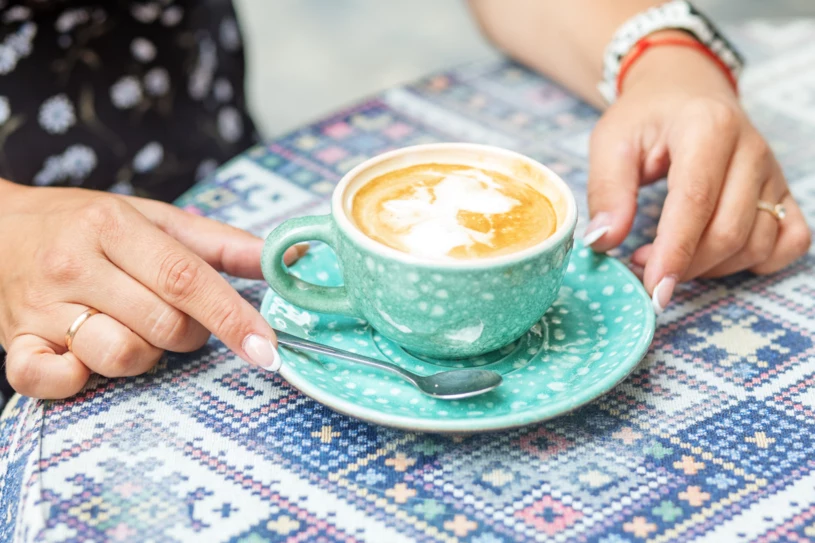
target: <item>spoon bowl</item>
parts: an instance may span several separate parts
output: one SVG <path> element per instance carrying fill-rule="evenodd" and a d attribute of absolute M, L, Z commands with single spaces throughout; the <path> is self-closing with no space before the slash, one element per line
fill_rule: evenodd
<path fill-rule="evenodd" d="M 296 350 L 320 354 L 381 369 L 397 375 L 412 384 L 423 393 L 439 399 L 452 400 L 475 396 L 491 391 L 500 385 L 502 381 L 501 375 L 492 371 L 480 369 L 462 369 L 447 371 L 425 376 L 411 372 L 391 363 L 334 348 L 297 337 L 281 331 L 275 331 L 280 345 Z"/>
<path fill-rule="evenodd" d="M 499 386 L 502 381 L 501 375 L 493 371 L 476 369 L 461 369 L 457 370 L 446 371 L 426 376 L 416 376 L 413 382 L 416 387 L 427 395 L 442 399 L 459 399 L 479 395 L 492 390 Z"/>

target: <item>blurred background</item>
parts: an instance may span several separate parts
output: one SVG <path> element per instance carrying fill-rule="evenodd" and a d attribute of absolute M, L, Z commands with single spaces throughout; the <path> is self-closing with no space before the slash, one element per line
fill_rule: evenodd
<path fill-rule="evenodd" d="M 290 130 L 385 88 L 410 81 L 434 71 L 444 69 L 459 63 L 493 58 L 497 55 L 482 38 L 468 12 L 465 0 L 414 0 L 406 1 L 354 0 L 294 0 L 280 1 L 236 0 L 246 39 L 249 72 L 248 89 L 250 104 L 262 134 L 268 138 Z M 758 17 L 770 18 L 815 17 L 815 0 L 698 0 L 694 3 L 716 20 L 723 23 Z"/>

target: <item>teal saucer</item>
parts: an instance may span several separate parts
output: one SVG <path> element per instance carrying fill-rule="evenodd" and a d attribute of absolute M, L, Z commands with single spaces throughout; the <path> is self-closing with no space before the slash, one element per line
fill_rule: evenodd
<path fill-rule="evenodd" d="M 265 296 L 260 311 L 275 328 L 334 347 L 390 361 L 423 375 L 468 366 L 491 369 L 503 375 L 504 382 L 495 390 L 477 397 L 457 401 L 441 400 L 425 396 L 409 384 L 387 373 L 324 356 L 307 355 L 281 347 L 283 363 L 280 373 L 292 385 L 311 398 L 343 414 L 377 424 L 415 431 L 447 433 L 470 433 L 508 429 L 547 420 L 569 412 L 599 397 L 626 378 L 646 354 L 655 331 L 655 319 L 650 299 L 637 278 L 624 265 L 612 258 L 595 254 L 576 242 L 559 297 L 541 321 L 516 342 L 490 354 L 467 360 L 437 360 L 412 355 L 379 334 L 360 319 L 309 312 L 289 304 L 270 289 Z M 325 246 L 317 246 L 292 269 L 294 274 L 313 283 L 331 286 L 342 284 L 341 276 L 334 254 Z"/>

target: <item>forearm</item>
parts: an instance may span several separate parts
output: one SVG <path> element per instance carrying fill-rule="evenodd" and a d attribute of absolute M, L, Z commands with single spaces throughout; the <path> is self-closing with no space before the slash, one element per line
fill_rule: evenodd
<path fill-rule="evenodd" d="M 601 106 L 603 101 L 596 87 L 601 78 L 604 50 L 618 27 L 631 17 L 653 6 L 662 4 L 665 0 L 570 0 L 563 2 L 552 0 L 469 0 L 470 6 L 486 36 L 508 55 L 556 80 L 594 105 Z"/>

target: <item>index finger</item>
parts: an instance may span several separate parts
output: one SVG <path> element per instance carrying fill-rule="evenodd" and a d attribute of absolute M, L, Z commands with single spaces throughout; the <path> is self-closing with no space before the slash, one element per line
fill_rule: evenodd
<path fill-rule="evenodd" d="M 249 362 L 272 371 L 279 369 L 280 362 L 273 330 L 258 312 L 214 269 L 175 239 L 161 230 L 128 204 L 121 203 L 108 212 L 110 227 L 101 238 L 102 250 L 113 263 L 151 290 L 169 304 L 195 319 L 215 335 L 233 351 Z"/>
<path fill-rule="evenodd" d="M 660 313 L 667 304 L 679 278 L 683 276 L 692 262 L 700 240 L 715 210 L 737 141 L 737 131 L 726 121 L 716 118 L 720 114 L 699 112 L 687 118 L 682 130 L 669 144 L 671 156 L 671 164 L 668 175 L 668 192 L 659 223 L 651 254 L 644 272 L 644 284 L 652 295 L 655 310 Z"/>
<path fill-rule="evenodd" d="M 204 217 L 198 216 L 166 203 L 129 196 L 123 198 L 160 229 L 187 247 L 218 271 L 224 272 L 230 275 L 250 279 L 263 279 L 260 263 L 264 240 L 244 230 Z M 290 265 L 303 255 L 308 249 L 308 245 L 297 245 L 288 249 L 283 257 L 286 264 Z"/>

